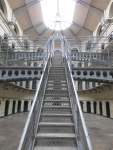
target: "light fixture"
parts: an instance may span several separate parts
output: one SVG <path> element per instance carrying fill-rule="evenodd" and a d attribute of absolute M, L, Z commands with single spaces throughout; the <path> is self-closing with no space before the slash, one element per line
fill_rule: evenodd
<path fill-rule="evenodd" d="M 42 12 L 43 16 L 44 24 L 50 29 L 60 31 L 60 30 L 64 30 L 69 27 L 70 27 L 73 21 L 73 17 L 75 8 L 75 1 L 73 0 L 42 0 L 41 3 Z"/>

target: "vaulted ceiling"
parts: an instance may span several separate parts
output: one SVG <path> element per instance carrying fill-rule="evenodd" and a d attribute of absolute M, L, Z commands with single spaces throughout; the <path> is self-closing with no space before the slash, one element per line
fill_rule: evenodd
<path fill-rule="evenodd" d="M 107 6 L 110 0 L 74 0 L 77 1 L 74 17 L 73 22 L 73 23 L 70 28 L 66 29 L 68 30 L 63 31 L 63 34 L 69 39 L 79 39 L 84 36 L 91 35 L 92 33 L 95 29 L 100 20 L 104 13 L 104 10 Z M 15 15 L 19 23 L 25 34 L 30 35 L 28 36 L 34 40 L 43 40 L 48 39 L 48 38 L 53 32 L 54 31 L 50 30 L 44 25 L 41 11 L 40 0 L 8 0 L 9 3 L 14 12 Z"/>

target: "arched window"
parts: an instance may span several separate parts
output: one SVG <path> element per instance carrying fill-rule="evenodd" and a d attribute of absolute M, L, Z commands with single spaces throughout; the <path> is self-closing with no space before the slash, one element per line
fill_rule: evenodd
<path fill-rule="evenodd" d="M 0 0 L 0 9 L 5 16 L 7 16 L 7 10 L 6 5 L 4 1 L 5 0 Z"/>
<path fill-rule="evenodd" d="M 9 25 L 13 32 L 17 35 L 19 35 L 19 29 L 16 23 L 12 22 L 9 22 Z"/>
<path fill-rule="evenodd" d="M 102 26 L 101 23 L 98 27 L 97 32 L 97 36 L 100 36 L 102 32 Z"/>
<path fill-rule="evenodd" d="M 109 18 L 112 18 L 113 16 L 113 3 L 112 1 L 109 11 Z"/>

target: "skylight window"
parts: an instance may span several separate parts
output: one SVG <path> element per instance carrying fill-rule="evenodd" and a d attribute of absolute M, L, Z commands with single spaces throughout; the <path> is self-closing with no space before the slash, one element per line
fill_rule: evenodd
<path fill-rule="evenodd" d="M 72 22 L 73 22 L 73 18 L 75 6 L 75 1 L 73 0 L 42 0 L 41 3 L 42 12 L 43 16 L 44 24 L 49 28 L 53 30 L 58 30 L 56 31 L 63 30 L 64 30 L 71 26 Z"/>

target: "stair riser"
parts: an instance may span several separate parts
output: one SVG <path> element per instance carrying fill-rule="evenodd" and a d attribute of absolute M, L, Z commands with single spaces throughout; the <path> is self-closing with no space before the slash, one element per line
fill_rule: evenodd
<path fill-rule="evenodd" d="M 35 144 L 39 146 L 41 145 L 42 146 L 76 146 L 76 140 L 75 139 L 67 138 L 62 139 L 64 138 L 38 138 L 37 137 L 36 142 Z"/>
<path fill-rule="evenodd" d="M 48 113 L 57 114 L 55 113 L 60 114 L 64 114 L 71 113 L 71 110 L 69 109 L 48 109 L 46 108 L 41 111 L 44 113 Z"/>
<path fill-rule="evenodd" d="M 40 126 L 38 130 L 39 133 L 73 133 L 74 132 L 74 128 L 72 127 L 56 126 L 58 127 L 54 126 L 46 126 L 44 127 Z"/>
<path fill-rule="evenodd" d="M 72 118 L 70 117 L 41 117 L 40 120 L 42 122 L 65 122 L 63 123 L 68 122 L 72 122 Z"/>
<path fill-rule="evenodd" d="M 60 106 L 58 105 L 63 106 L 70 106 L 70 103 L 68 102 L 56 102 L 52 101 L 54 102 L 44 102 L 44 104 L 42 105 L 47 106 L 54 106 L 52 105 L 56 106 Z"/>

